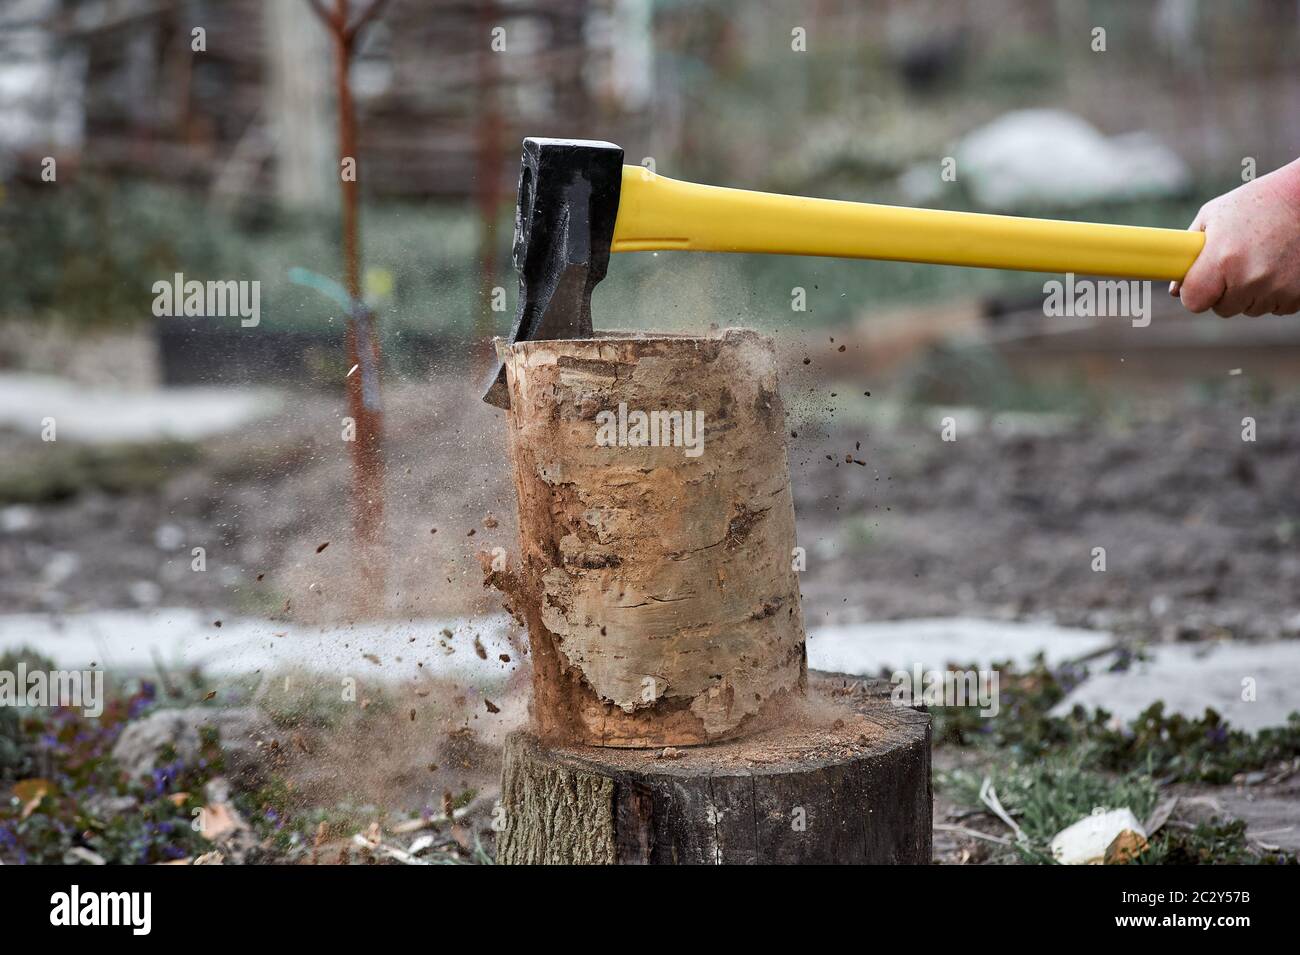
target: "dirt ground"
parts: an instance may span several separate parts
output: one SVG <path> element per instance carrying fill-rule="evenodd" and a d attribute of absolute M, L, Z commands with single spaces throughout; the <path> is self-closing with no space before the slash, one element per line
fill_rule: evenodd
<path fill-rule="evenodd" d="M 1108 629 L 1141 640 L 1181 640 L 1220 636 L 1252 639 L 1297 634 L 1300 558 L 1296 550 L 1300 502 L 1294 490 L 1300 477 L 1300 405 L 1280 403 L 1249 411 L 1182 398 L 1120 419 L 1006 419 L 964 428 L 958 413 L 958 440 L 944 443 L 938 434 L 945 411 L 933 408 L 899 424 L 843 423 L 792 452 L 800 542 L 809 549 L 809 571 L 802 576 L 808 622 L 960 614 L 1014 617 L 1045 615 L 1063 624 Z M 1258 440 L 1250 445 L 1239 438 L 1243 413 L 1257 418 Z M 1105 548 L 1105 573 L 1093 570 L 1097 547 Z"/>
<path fill-rule="evenodd" d="M 1036 615 L 1149 640 L 1295 635 L 1300 628 L 1300 402 L 1279 400 L 1262 406 L 1175 396 L 1110 416 L 1004 415 L 905 406 L 869 383 L 816 384 L 814 371 L 796 363 L 787 371 L 791 463 L 800 544 L 807 552 L 802 588 L 808 625 L 951 614 L 1020 618 Z M 125 495 L 90 489 L 62 503 L 8 506 L 6 532 L 0 539 L 0 604 L 9 612 L 195 605 L 216 611 L 281 614 L 306 623 L 347 621 L 356 615 L 362 594 L 350 541 L 347 451 L 338 434 L 342 403 L 335 395 L 304 391 L 289 395 L 283 411 L 201 445 L 196 461 L 155 464 L 154 486 Z M 391 385 L 388 391 L 388 583 L 382 613 L 394 617 L 481 613 L 498 608 L 497 597 L 482 590 L 478 551 L 514 547 L 513 504 L 498 415 L 457 380 Z M 48 467 L 32 437 L 0 432 L 0 453 L 12 467 Z M 207 548 L 208 573 L 190 571 L 193 546 Z M 1257 419 L 1254 444 L 1239 437 L 1245 413 Z M 941 440 L 944 417 L 956 421 L 956 441 Z M 1093 570 L 1097 547 L 1105 548 L 1105 573 Z"/>
<path fill-rule="evenodd" d="M 799 544 L 808 552 L 801 581 L 807 625 L 956 614 L 1009 619 L 1046 616 L 1061 623 L 1110 630 L 1127 640 L 1259 639 L 1300 634 L 1300 401 L 1247 402 L 1245 392 L 1212 402 L 1190 391 L 1086 415 L 1003 415 L 908 405 L 895 385 L 819 380 L 816 359 L 794 349 L 783 372 Z M 280 411 L 202 445 L 183 463 L 151 462 L 137 489 L 123 493 L 89 487 L 60 502 L 0 505 L 0 606 L 5 613 L 189 605 L 222 614 L 261 614 L 308 624 L 344 624 L 362 618 L 367 601 L 350 541 L 347 446 L 339 439 L 342 396 L 306 390 L 288 393 Z M 497 612 L 500 598 L 483 587 L 479 551 L 514 547 L 513 494 L 505 462 L 500 414 L 482 403 L 466 378 L 390 382 L 385 397 L 388 413 L 387 586 L 381 614 L 394 620 Z M 429 746 L 426 726 L 310 743 L 329 759 L 298 759 L 294 776 L 318 797 L 333 799 L 372 790 L 414 810 L 444 789 L 490 791 L 499 755 L 483 714 L 462 717 L 449 708 Z M 1277 802 L 1279 824 L 1290 825 L 1293 782 L 1206 793 L 1234 813 L 1264 815 Z M 32 436 L 0 431 L 0 457 L 17 469 L 51 466 Z M 946 861 L 979 861 L 978 841 L 936 833 L 936 856 Z M 524 671 L 518 671 L 492 727 L 523 719 Z M 194 545 L 207 548 L 208 572 L 189 568 Z M 1241 441 L 1242 417 L 1255 417 L 1258 440 Z M 935 821 L 962 816 L 939 798 Z M 941 439 L 944 417 L 955 419 L 956 441 Z M 1093 570 L 1097 547 L 1105 548 L 1106 572 Z M 350 776 L 344 767 L 368 762 L 370 771 Z"/>

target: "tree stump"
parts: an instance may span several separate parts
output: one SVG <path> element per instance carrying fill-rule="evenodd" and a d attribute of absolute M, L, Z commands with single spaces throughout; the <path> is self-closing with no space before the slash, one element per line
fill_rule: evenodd
<path fill-rule="evenodd" d="M 805 640 L 795 562 L 795 526 L 785 442 L 786 432 L 772 341 L 750 330 L 728 329 L 708 338 L 664 335 L 528 342 L 500 346 L 510 396 L 509 445 L 518 500 L 521 559 L 517 575 L 496 574 L 514 613 L 528 628 L 533 678 L 532 715 L 537 734 L 549 740 L 615 747 L 689 745 L 734 738 L 766 726 L 789 700 L 803 696 L 805 677 Z"/>
<path fill-rule="evenodd" d="M 610 864 L 929 863 L 932 856 L 929 715 L 891 703 L 888 684 L 814 672 L 809 695 L 784 724 L 738 740 L 673 751 L 642 751 L 546 744 L 528 732 L 514 732 L 506 742 L 502 796 L 506 824 L 498 840 L 497 861 L 503 864 Z"/>

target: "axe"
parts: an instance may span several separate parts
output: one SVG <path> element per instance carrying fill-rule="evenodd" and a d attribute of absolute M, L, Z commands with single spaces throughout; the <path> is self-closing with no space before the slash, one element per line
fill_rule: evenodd
<path fill-rule="evenodd" d="M 606 273 L 611 252 L 677 250 L 805 255 L 888 260 L 1044 272 L 1070 272 L 1149 280 L 1181 280 L 1204 246 L 1204 232 L 1038 219 L 786 196 L 675 181 L 640 166 L 624 166 L 622 148 L 607 142 L 528 137 L 524 140 L 512 258 L 521 288 L 510 342 L 592 337 L 591 292 Z M 504 369 L 499 363 L 483 399 L 501 408 L 510 407 Z"/>

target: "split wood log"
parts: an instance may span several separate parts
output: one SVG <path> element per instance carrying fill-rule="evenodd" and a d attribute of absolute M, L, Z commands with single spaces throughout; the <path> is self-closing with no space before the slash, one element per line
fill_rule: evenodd
<path fill-rule="evenodd" d="M 769 724 L 787 703 L 802 696 L 805 682 L 805 639 L 794 560 L 795 526 L 774 349 L 770 340 L 751 331 L 731 329 L 711 337 L 643 336 L 499 344 L 510 394 L 509 443 L 519 508 L 521 566 L 515 576 L 497 575 L 513 610 L 528 628 L 532 659 L 534 729 L 544 739 L 600 746 L 635 747 L 700 744 L 740 736 Z"/>
<path fill-rule="evenodd" d="M 515 732 L 506 741 L 502 791 L 505 826 L 499 837 L 495 861 L 504 864 L 613 864 L 880 863 L 929 864 L 932 854 L 932 807 L 929 715 L 891 702 L 888 683 L 813 673 L 812 695 L 793 724 L 769 729 L 742 740 L 667 752 L 547 745 L 528 732 Z"/>

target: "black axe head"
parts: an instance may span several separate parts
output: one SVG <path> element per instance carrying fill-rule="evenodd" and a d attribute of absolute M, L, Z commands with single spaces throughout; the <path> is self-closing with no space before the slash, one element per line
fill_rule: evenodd
<path fill-rule="evenodd" d="M 608 142 L 531 138 L 524 139 L 513 246 L 513 262 L 519 277 L 519 300 L 510 342 L 592 337 L 591 296 L 593 288 L 606 274 L 619 203 L 624 150 Z M 510 407 L 504 367 L 498 363 L 483 400 L 502 408 Z"/>

